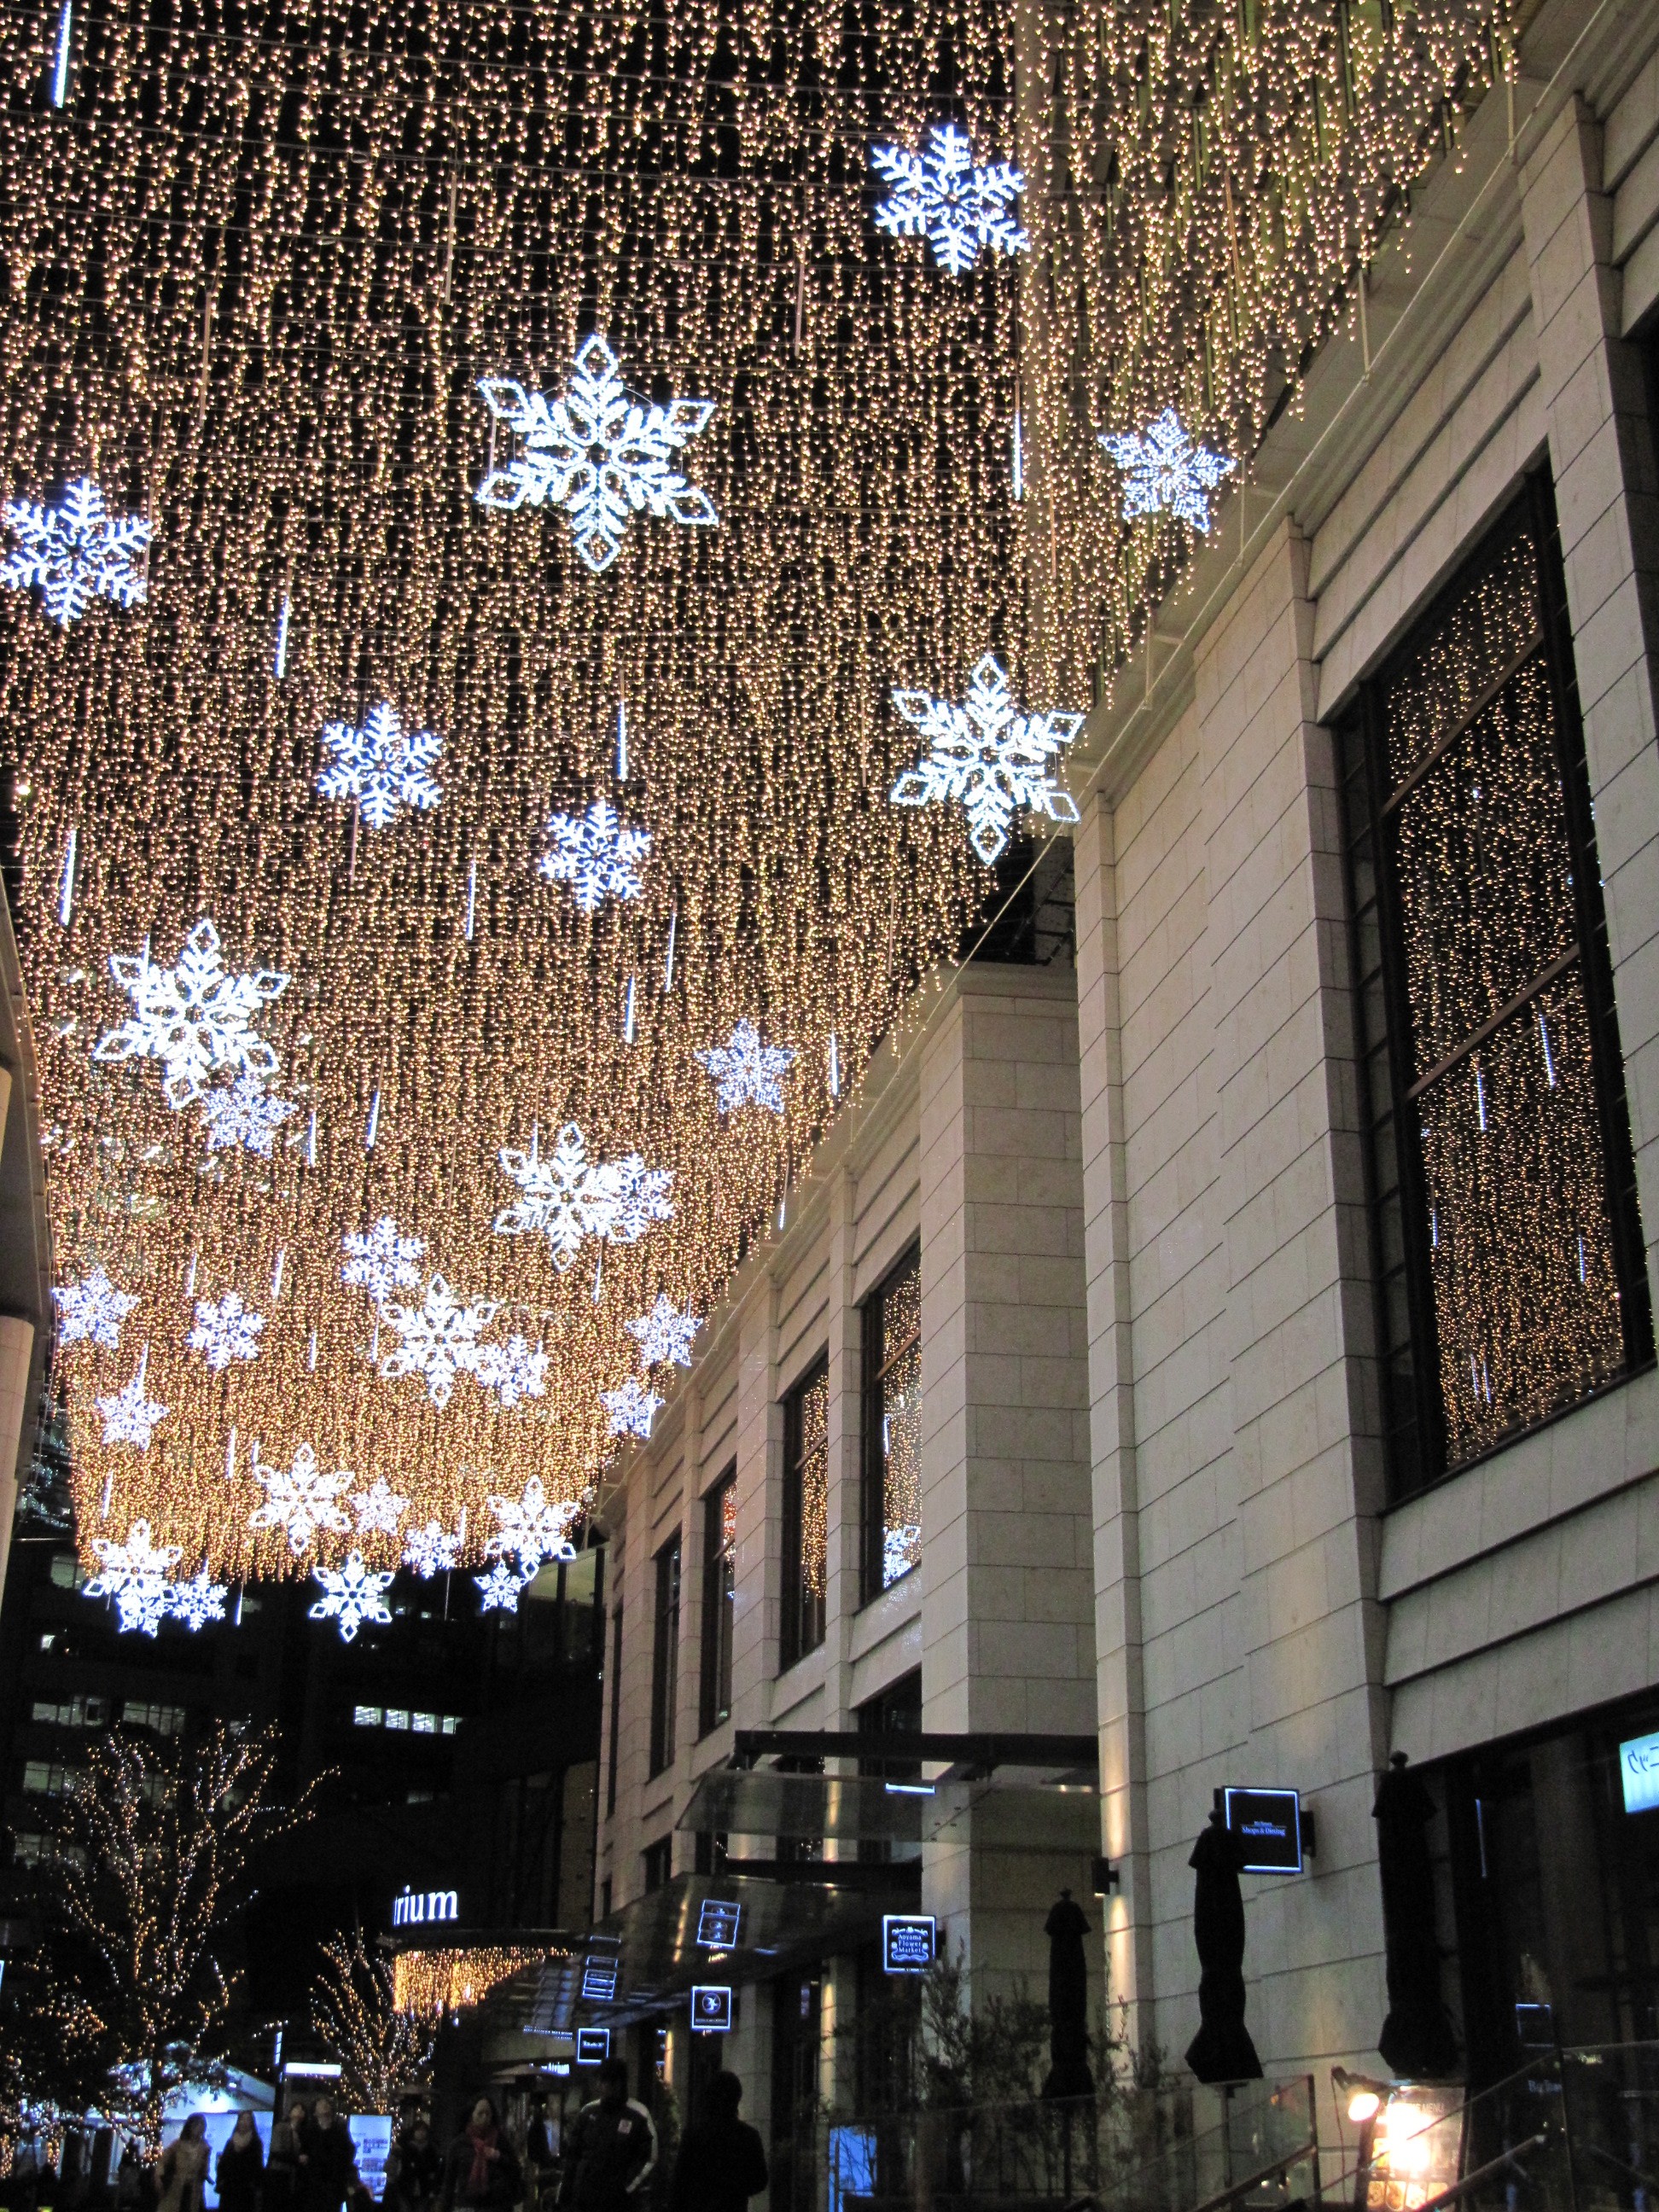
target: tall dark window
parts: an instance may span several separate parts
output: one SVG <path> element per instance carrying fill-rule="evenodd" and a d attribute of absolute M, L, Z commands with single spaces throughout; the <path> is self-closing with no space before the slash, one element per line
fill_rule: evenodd
<path fill-rule="evenodd" d="M 700 1732 L 705 1735 L 731 1714 L 734 1612 L 737 1497 L 734 1470 L 729 1470 L 707 1495 L 704 1503 Z"/>
<path fill-rule="evenodd" d="M 863 1310 L 862 1568 L 863 1594 L 867 1602 L 919 1564 L 921 1547 L 921 1440 L 920 1253 L 914 1248 L 866 1302 Z"/>
<path fill-rule="evenodd" d="M 674 1760 L 676 1746 L 678 1654 L 680 1615 L 681 1543 L 678 1531 L 655 1556 L 650 1754 L 650 1775 L 659 1774 Z"/>
<path fill-rule="evenodd" d="M 641 1855 L 642 1881 L 645 1895 L 653 1894 L 665 1887 L 672 1876 L 672 1837 L 665 1837 L 647 1846 Z"/>
<path fill-rule="evenodd" d="M 617 1807 L 619 1765 L 619 1735 L 623 1645 L 623 1607 L 619 1599 L 613 1610 L 609 1744 L 607 1763 L 606 1814 L 614 1814 Z"/>
<path fill-rule="evenodd" d="M 1535 479 L 1409 637 L 1338 736 L 1347 825 L 1361 1086 L 1368 1117 L 1385 1416 L 1396 1494 L 1405 1494 L 1605 1386 L 1651 1352 L 1651 1327 L 1602 904 L 1552 497 L 1545 480 Z"/>
<path fill-rule="evenodd" d="M 786 1668 L 822 1643 L 824 1632 L 827 1571 L 828 1469 L 828 1368 L 821 1361 L 785 1400 L 785 1462 L 783 1497 L 781 1665 Z"/>

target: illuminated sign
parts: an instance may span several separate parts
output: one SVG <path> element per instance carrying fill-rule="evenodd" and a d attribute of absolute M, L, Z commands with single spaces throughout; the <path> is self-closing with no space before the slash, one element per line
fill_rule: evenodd
<path fill-rule="evenodd" d="M 883 1916 L 883 1946 L 884 1970 L 890 1974 L 926 1972 L 933 1964 L 936 1953 L 936 1921 L 932 1915 L 889 1915 Z"/>
<path fill-rule="evenodd" d="M 1620 1743 L 1619 1760 L 1625 1810 L 1630 1814 L 1659 1808 L 1659 1734 L 1652 1734 Z"/>
<path fill-rule="evenodd" d="M 728 1949 L 737 1942 L 742 1909 L 738 1903 L 710 1899 L 701 1905 L 696 1941 L 700 1947 Z"/>
<path fill-rule="evenodd" d="M 392 1917 L 393 1929 L 441 1922 L 455 1923 L 459 1920 L 458 1893 L 454 1889 L 414 1893 L 407 1884 L 402 1893 L 392 1900 Z"/>
<path fill-rule="evenodd" d="M 610 2002 L 614 2000 L 618 1971 L 617 1960 L 613 1957 L 589 1955 L 584 1961 L 581 1995 L 584 1999 Z"/>
<path fill-rule="evenodd" d="M 693 2032 L 700 2033 L 730 2033 L 732 2024 L 732 1990 L 729 1984 L 714 1985 L 694 1985 L 690 1993 L 690 2024 Z"/>
<path fill-rule="evenodd" d="M 605 2062 L 610 2056 L 611 2032 L 608 2028 L 594 2027 L 578 2027 L 575 2032 L 575 2064 L 583 2067 L 596 2067 Z"/>
<path fill-rule="evenodd" d="M 1243 1870 L 1257 1874 L 1294 1875 L 1303 1872 L 1302 1824 L 1299 1793 L 1290 1789 L 1226 1788 L 1222 1793 L 1225 1826 L 1243 1839 L 1247 1850 Z"/>

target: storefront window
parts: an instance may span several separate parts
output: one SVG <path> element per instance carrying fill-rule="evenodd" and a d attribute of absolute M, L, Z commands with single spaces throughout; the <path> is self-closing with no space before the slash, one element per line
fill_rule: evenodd
<path fill-rule="evenodd" d="M 728 1717 L 732 1710 L 737 1504 L 735 1472 L 730 1470 L 704 1499 L 703 1604 L 702 1607 L 700 1730 L 704 1735 Z"/>
<path fill-rule="evenodd" d="M 867 1602 L 919 1564 L 921 1547 L 921 1434 L 920 1254 L 913 1249 L 864 1307 L 864 1595 Z"/>
<path fill-rule="evenodd" d="M 827 1567 L 829 1383 L 827 1364 L 821 1361 L 786 1399 L 781 1663 L 786 1668 L 823 1642 Z"/>

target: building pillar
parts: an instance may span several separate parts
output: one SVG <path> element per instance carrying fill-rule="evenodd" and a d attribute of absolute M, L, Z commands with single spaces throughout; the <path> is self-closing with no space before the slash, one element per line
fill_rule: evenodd
<path fill-rule="evenodd" d="M 33 1323 L 20 1316 L 0 1315 L 0 1592 L 3 1591 L 18 1492 L 17 1473 L 29 1406 L 29 1383 L 35 1333 Z M 3 1110 L 0 1109 L 0 1124 L 3 1123 Z"/>

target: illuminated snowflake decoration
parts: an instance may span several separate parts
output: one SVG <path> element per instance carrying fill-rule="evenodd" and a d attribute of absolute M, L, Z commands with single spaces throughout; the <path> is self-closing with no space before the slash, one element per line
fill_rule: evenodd
<path fill-rule="evenodd" d="M 416 1263 L 425 1253 L 424 1239 L 400 1235 L 394 1218 L 386 1215 L 364 1234 L 347 1233 L 341 1240 L 345 1256 L 340 1273 L 344 1285 L 362 1288 L 378 1306 L 394 1288 L 414 1288 L 421 1279 Z"/>
<path fill-rule="evenodd" d="M 408 1506 L 409 1499 L 392 1491 L 383 1477 L 379 1477 L 367 1492 L 351 1493 L 348 1500 L 356 1516 L 356 1533 L 361 1535 L 374 1531 L 396 1534 Z"/>
<path fill-rule="evenodd" d="M 504 1560 L 498 1559 L 487 1573 L 472 1577 L 481 1594 L 481 1613 L 497 1609 L 517 1613 L 520 1594 L 532 1577 L 516 1575 Z"/>
<path fill-rule="evenodd" d="M 1050 762 L 1075 738 L 1085 717 L 1075 714 L 1020 714 L 1010 698 L 1006 673 L 994 656 L 987 653 L 974 668 L 966 706 L 940 701 L 923 691 L 896 690 L 891 695 L 896 709 L 926 736 L 932 749 L 920 764 L 899 775 L 890 793 L 891 804 L 919 807 L 935 801 L 958 802 L 965 813 L 974 850 L 988 866 L 1004 852 L 1015 814 L 1024 807 L 1060 823 L 1077 823 L 1079 811 L 1069 793 L 1049 775 Z"/>
<path fill-rule="evenodd" d="M 186 1338 L 188 1346 L 203 1353 L 211 1369 L 222 1371 L 234 1361 L 251 1362 L 258 1356 L 258 1339 L 264 1325 L 264 1317 L 245 1308 L 240 1293 L 231 1290 L 219 1302 L 198 1301 L 195 1307 L 196 1324 Z"/>
<path fill-rule="evenodd" d="M 665 1401 L 644 1389 L 635 1378 L 630 1377 L 620 1389 L 600 1393 L 602 1401 L 608 1412 L 611 1436 L 632 1435 L 642 1439 L 649 1439 L 654 1417 Z"/>
<path fill-rule="evenodd" d="M 443 792 L 428 771 L 443 751 L 443 738 L 429 732 L 405 732 L 395 708 L 385 703 L 374 707 L 360 729 L 341 720 L 326 724 L 322 733 L 322 748 L 334 757 L 317 774 L 315 788 L 323 798 L 358 801 L 363 820 L 378 830 L 390 826 L 402 809 L 431 810 L 440 804 Z"/>
<path fill-rule="evenodd" d="M 695 1054 L 717 1084 L 717 1108 L 722 1116 L 751 1103 L 782 1115 L 784 1106 L 780 1079 L 798 1056 L 793 1049 L 764 1045 L 753 1024 L 744 1018 L 737 1021 L 727 1045 L 698 1052 Z"/>
<path fill-rule="evenodd" d="M 871 163 L 891 189 L 891 196 L 875 208 L 877 227 L 893 238 L 926 238 L 939 266 L 953 276 L 965 273 L 974 267 L 981 248 L 1007 255 L 1028 249 L 1029 238 L 1014 219 L 1013 204 L 1024 191 L 1024 176 L 1006 163 L 975 167 L 969 138 L 951 123 L 930 130 L 928 150 L 920 155 L 893 145 L 872 148 Z"/>
<path fill-rule="evenodd" d="M 568 1502 L 549 1503 L 540 1476 L 531 1476 L 520 1498 L 491 1496 L 489 1502 L 501 1525 L 487 1543 L 486 1553 L 498 1559 L 516 1555 L 523 1579 L 532 1578 L 545 1559 L 574 1559 L 576 1552 L 568 1535 L 570 1526 L 580 1516 L 580 1506 Z"/>
<path fill-rule="evenodd" d="M 109 970 L 118 987 L 133 1001 L 135 1012 L 125 1023 L 100 1039 L 91 1057 L 103 1064 L 141 1057 L 159 1060 L 165 1066 L 164 1095 L 176 1111 L 203 1095 L 208 1077 L 224 1067 L 267 1080 L 277 1072 L 276 1054 L 249 1025 L 260 1009 L 281 995 L 290 979 L 285 975 L 264 969 L 233 975 L 222 966 L 218 933 L 210 920 L 202 919 L 190 933 L 174 969 L 158 968 L 149 958 L 148 942 L 137 956 L 112 955 Z"/>
<path fill-rule="evenodd" d="M 79 1283 L 52 1289 L 51 1295 L 58 1310 L 58 1337 L 62 1346 L 85 1340 L 112 1349 L 118 1348 L 120 1327 L 126 1315 L 139 1304 L 138 1297 L 124 1292 L 112 1284 L 101 1264 Z"/>
<path fill-rule="evenodd" d="M 299 1110 L 295 1104 L 269 1094 L 256 1079 L 243 1074 L 228 1085 L 206 1093 L 201 1101 L 209 1153 L 238 1146 L 267 1158 L 271 1157 L 276 1133 L 283 1123 Z"/>
<path fill-rule="evenodd" d="M 326 1474 L 319 1469 L 313 1447 L 304 1443 L 296 1449 L 290 1469 L 265 1466 L 254 1446 L 252 1474 L 266 1491 L 266 1500 L 251 1515 L 247 1527 L 253 1532 L 282 1528 L 286 1533 L 291 1551 L 297 1557 L 308 1549 L 319 1528 L 344 1532 L 350 1525 L 337 1500 L 354 1479 L 349 1470 Z"/>
<path fill-rule="evenodd" d="M 561 1127 L 551 1153 L 541 1156 L 535 1130 L 530 1153 L 507 1147 L 498 1154 L 501 1170 L 524 1194 L 495 1218 L 494 1227 L 500 1235 L 546 1234 L 555 1267 L 562 1273 L 570 1267 L 586 1237 L 617 1242 L 636 1242 L 653 1221 L 672 1218 L 672 1170 L 647 1170 L 637 1154 L 611 1164 L 589 1161 L 581 1130 L 573 1122 Z"/>
<path fill-rule="evenodd" d="M 1192 441 L 1174 408 L 1168 408 L 1149 425 L 1144 434 L 1102 433 L 1099 442 L 1124 477 L 1122 512 L 1125 521 L 1167 513 L 1206 535 L 1211 526 L 1209 495 L 1236 467 L 1236 461 Z"/>
<path fill-rule="evenodd" d="M 477 386 L 493 417 L 510 430 L 518 449 L 506 467 L 495 469 L 476 491 L 478 503 L 503 512 L 548 504 L 569 513 L 576 550 L 592 573 L 601 574 L 615 558 L 631 514 L 647 509 L 656 518 L 690 526 L 715 526 L 720 520 L 708 495 L 671 466 L 673 454 L 705 428 L 715 410 L 713 401 L 679 399 L 651 405 L 631 398 L 622 381 L 617 361 L 605 339 L 595 332 L 577 352 L 568 391 L 552 400 L 510 380 L 483 379 Z"/>
<path fill-rule="evenodd" d="M 475 1370 L 482 1348 L 477 1340 L 498 1310 L 495 1302 L 479 1301 L 466 1304 L 459 1299 L 441 1275 L 433 1274 L 421 1307 L 387 1304 L 380 1307 L 380 1317 L 399 1340 L 398 1346 L 380 1361 L 380 1372 L 386 1380 L 416 1375 L 424 1379 L 431 1404 L 441 1412 L 449 1403 L 457 1374 Z"/>
<path fill-rule="evenodd" d="M 883 1538 L 884 1587 L 896 1581 L 919 1564 L 921 1533 L 919 1524 L 901 1524 L 884 1528 Z"/>
<path fill-rule="evenodd" d="M 153 526 L 146 520 L 111 514 L 97 486 L 83 478 L 69 486 L 60 504 L 51 507 L 27 501 L 6 503 L 5 524 L 19 538 L 18 547 L 0 563 L 0 583 L 18 591 L 40 586 L 47 615 L 66 629 L 100 596 L 129 608 L 147 599 L 146 559 Z"/>
<path fill-rule="evenodd" d="M 194 1633 L 210 1622 L 224 1620 L 228 1587 L 210 1581 L 204 1568 L 196 1577 L 169 1584 L 167 1592 L 167 1612 Z"/>
<path fill-rule="evenodd" d="M 154 1637 L 169 1607 L 167 1573 L 182 1555 L 182 1546 L 158 1546 L 152 1543 L 150 1522 L 143 1518 L 133 1523 L 124 1542 L 93 1538 L 92 1547 L 101 1561 L 100 1573 L 85 1584 L 83 1594 L 90 1599 L 113 1598 L 121 1632 L 137 1631 Z"/>
<path fill-rule="evenodd" d="M 538 864 L 541 873 L 550 880 L 569 883 L 575 906 L 592 915 L 609 896 L 628 901 L 639 897 L 642 885 L 635 870 L 645 860 L 652 842 L 649 833 L 625 826 L 615 810 L 605 799 L 598 799 L 582 817 L 557 812 L 548 820 L 547 833 L 553 843 Z"/>
<path fill-rule="evenodd" d="M 545 1394 L 545 1376 L 550 1357 L 538 1346 L 532 1349 L 522 1335 L 514 1334 L 505 1345 L 489 1345 L 481 1347 L 473 1370 L 477 1381 L 484 1389 L 495 1391 L 502 1407 L 512 1409 L 527 1396 L 541 1397 Z"/>
<path fill-rule="evenodd" d="M 168 1413 L 167 1406 L 149 1399 L 144 1389 L 149 1348 L 146 1345 L 138 1366 L 131 1380 L 118 1393 L 98 1397 L 94 1401 L 104 1424 L 103 1443 L 106 1447 L 118 1443 L 131 1443 L 142 1450 L 148 1450 L 154 1431 Z"/>
<path fill-rule="evenodd" d="M 459 1546 L 459 1536 L 446 1532 L 435 1520 L 429 1520 L 424 1528 L 409 1534 L 403 1553 L 404 1564 L 413 1569 L 422 1580 L 430 1580 L 438 1573 L 453 1568 Z"/>
<path fill-rule="evenodd" d="M 309 1608 L 308 1617 L 313 1620 L 337 1620 L 343 1640 L 354 1641 L 362 1624 L 388 1625 L 392 1618 L 384 1595 L 394 1578 L 393 1571 L 379 1571 L 367 1567 L 360 1552 L 353 1549 L 342 1569 L 334 1571 L 320 1567 L 313 1569 L 313 1576 L 325 1595 Z"/>
<path fill-rule="evenodd" d="M 694 1316 L 678 1311 L 665 1293 L 659 1293 L 651 1310 L 646 1315 L 626 1322 L 625 1328 L 640 1344 L 641 1365 L 647 1370 L 655 1365 L 672 1363 L 688 1368 L 692 1364 L 691 1348 L 693 1339 L 703 1324 Z"/>

